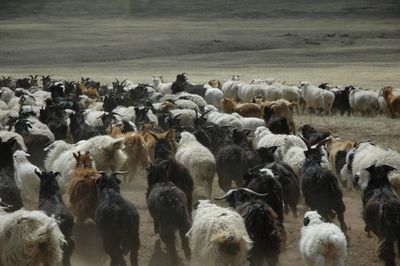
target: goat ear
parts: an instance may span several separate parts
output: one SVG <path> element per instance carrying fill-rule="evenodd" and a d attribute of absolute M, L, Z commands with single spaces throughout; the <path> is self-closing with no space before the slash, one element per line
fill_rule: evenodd
<path fill-rule="evenodd" d="M 11 138 L 6 141 L 7 145 L 13 149 L 16 148 L 17 141 L 15 137 L 13 137 Z"/>
<path fill-rule="evenodd" d="M 303 221 L 303 225 L 305 226 L 309 226 L 308 225 L 310 222 L 310 218 L 308 217 L 304 217 Z"/>
<path fill-rule="evenodd" d="M 73 154 L 74 157 L 77 161 L 79 157 L 79 155 L 75 153 L 74 153 Z"/>
<path fill-rule="evenodd" d="M 382 165 L 382 167 L 386 173 L 387 173 L 393 170 L 395 170 L 397 169 L 393 167 L 388 165 Z"/>
<path fill-rule="evenodd" d="M 364 169 L 370 173 L 374 172 L 375 168 L 375 164 L 372 164 L 374 165 L 370 165 L 368 168 Z"/>
<path fill-rule="evenodd" d="M 270 153 L 274 154 L 272 153 L 275 153 L 276 149 L 277 151 L 278 146 L 271 146 L 273 147 L 268 147 L 267 149 Z"/>
<path fill-rule="evenodd" d="M 114 150 L 121 149 L 123 148 L 124 140 L 125 139 L 119 139 L 117 140 L 111 144 L 111 149 Z"/>
<path fill-rule="evenodd" d="M 159 140 L 159 138 L 157 134 L 151 131 L 147 132 L 157 141 Z"/>

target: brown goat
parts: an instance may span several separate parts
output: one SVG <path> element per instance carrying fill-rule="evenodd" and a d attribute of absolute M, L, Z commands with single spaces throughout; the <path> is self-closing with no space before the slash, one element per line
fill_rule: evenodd
<path fill-rule="evenodd" d="M 343 141 L 338 141 L 333 138 L 332 138 L 328 144 L 327 147 L 329 155 L 329 161 L 331 169 L 333 169 L 337 177 L 341 176 L 340 175 L 340 169 L 337 169 L 337 164 L 336 160 L 337 158 L 337 154 L 341 151 L 346 153 L 347 154 L 348 153 L 350 149 L 354 148 L 357 144 L 357 143 L 358 142 L 349 140 Z"/>
<path fill-rule="evenodd" d="M 143 123 L 141 134 L 143 137 L 147 147 L 150 161 L 153 161 L 154 159 L 154 155 L 156 140 L 152 135 L 150 132 L 153 130 L 154 130 L 154 126 L 152 124 L 146 123 L 144 125 Z"/>
<path fill-rule="evenodd" d="M 97 88 L 91 87 L 86 87 L 86 85 L 84 83 L 80 82 L 78 82 L 79 87 L 81 91 L 81 93 L 89 97 L 90 98 L 99 99 L 100 97 L 99 93 Z"/>
<path fill-rule="evenodd" d="M 124 139 L 125 148 L 124 150 L 127 155 L 127 167 L 129 174 L 125 180 L 128 184 L 135 176 L 137 172 L 140 168 L 145 169 L 149 164 L 150 160 L 146 143 L 142 135 L 138 133 L 131 133 L 125 135 L 125 141 Z"/>
<path fill-rule="evenodd" d="M 76 166 L 74 171 L 70 179 L 70 183 L 68 191 L 69 199 L 71 206 L 71 210 L 76 218 L 78 223 L 83 223 L 87 218 L 94 220 L 96 210 L 99 202 L 97 189 L 95 180 L 99 173 L 94 169 L 93 164 L 93 160 L 91 157 L 89 151 L 82 155 L 79 151 L 77 154 L 73 154 L 76 160 Z"/>
<path fill-rule="evenodd" d="M 226 113 L 231 113 L 235 112 L 239 114 L 244 117 L 256 117 L 261 118 L 262 116 L 262 110 L 258 104 L 250 103 L 242 103 L 240 104 L 235 102 L 233 99 L 229 98 L 225 98 L 221 100 L 221 104 L 222 110 Z"/>
<path fill-rule="evenodd" d="M 386 102 L 387 106 L 387 107 L 393 118 L 397 117 L 395 116 L 399 114 L 400 114 L 400 96 L 397 96 L 393 94 L 393 88 L 390 86 L 386 86 L 388 87 L 383 88 L 381 92 Z"/>
<path fill-rule="evenodd" d="M 176 109 L 176 107 L 172 100 L 167 100 L 161 103 L 161 108 L 162 110 L 167 112 L 171 110 Z"/>
<path fill-rule="evenodd" d="M 212 79 L 214 80 L 210 80 L 208 83 L 211 87 L 216 88 L 217 88 L 221 89 L 222 87 L 222 85 L 220 81 L 216 79 Z"/>

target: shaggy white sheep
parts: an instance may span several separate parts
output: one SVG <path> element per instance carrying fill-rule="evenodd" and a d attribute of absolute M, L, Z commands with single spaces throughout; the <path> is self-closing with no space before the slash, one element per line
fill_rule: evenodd
<path fill-rule="evenodd" d="M 195 136 L 188 132 L 182 132 L 181 136 L 175 156 L 176 160 L 184 165 L 189 171 L 194 180 L 195 187 L 199 187 L 199 185 L 203 185 L 205 191 L 208 198 L 211 198 L 211 194 L 213 181 L 216 170 L 216 164 L 215 159 L 213 155 L 210 150 L 197 141 Z"/>
<path fill-rule="evenodd" d="M 19 265 L 29 265 L 33 266 L 46 265 L 59 265 L 62 259 L 62 251 L 61 247 L 65 241 L 64 237 L 59 228 L 56 220 L 52 217 L 48 217 L 44 212 L 38 211 L 28 211 L 22 209 L 12 213 L 6 213 L 1 210 L 0 217 L 0 266 Z"/>
<path fill-rule="evenodd" d="M 180 99 L 174 101 L 174 105 L 179 109 L 187 109 L 194 110 L 199 112 L 200 110 L 197 104 L 194 102 L 190 100 Z"/>
<path fill-rule="evenodd" d="M 219 88 L 215 88 L 208 84 L 203 85 L 206 89 L 205 96 L 204 98 L 207 104 L 210 104 L 217 108 L 221 107 L 220 106 L 220 103 L 224 96 L 223 92 Z"/>
<path fill-rule="evenodd" d="M 238 86 L 237 93 L 238 98 L 243 102 L 249 102 L 256 96 L 260 96 L 265 97 L 265 91 L 266 85 L 264 84 L 249 84 L 241 83 L 236 86 Z"/>
<path fill-rule="evenodd" d="M 359 113 L 363 115 L 367 115 L 372 116 L 378 113 L 380 109 L 380 104 L 378 98 L 379 93 L 375 91 L 370 91 L 364 90 L 357 88 L 355 88 L 350 91 L 349 98 L 350 107 L 355 114 Z"/>
<path fill-rule="evenodd" d="M 173 117 L 178 117 L 176 118 L 179 119 L 181 127 L 193 127 L 194 125 L 194 121 L 196 118 L 196 113 L 194 110 L 186 109 L 173 109 L 175 110 L 170 110 L 170 114 L 171 113 Z"/>
<path fill-rule="evenodd" d="M 257 128 L 262 126 L 266 126 L 265 121 L 262 119 L 254 117 L 243 117 L 237 113 L 232 113 L 232 115 L 240 119 L 244 127 L 242 128 L 251 130 L 251 133 L 253 133 L 249 136 L 253 136 Z"/>
<path fill-rule="evenodd" d="M 234 266 L 247 265 L 247 254 L 251 246 L 251 241 L 246 230 L 243 218 L 237 212 L 230 209 L 220 207 L 206 200 L 200 200 L 198 207 L 194 215 L 192 227 L 187 234 L 190 242 L 192 253 L 192 264 L 201 266 L 208 265 L 212 266 L 229 265 Z"/>
<path fill-rule="evenodd" d="M 299 88 L 301 92 L 303 98 L 306 104 L 305 110 L 306 112 L 307 108 L 312 108 L 316 111 L 318 109 L 322 109 L 327 114 L 331 114 L 331 110 L 335 97 L 334 93 L 328 90 L 325 90 L 311 85 L 307 82 L 301 82 Z"/>
<path fill-rule="evenodd" d="M 231 80 L 226 81 L 222 86 L 221 91 L 222 89 L 223 95 L 226 99 L 227 98 L 237 99 L 238 95 L 238 85 L 240 84 L 239 79 L 240 81 L 240 76 L 238 75 L 233 75 L 231 79 Z"/>
<path fill-rule="evenodd" d="M 211 105 L 207 105 L 204 110 L 205 112 L 209 112 L 204 115 L 204 116 L 207 120 L 209 122 L 216 124 L 220 126 L 230 126 L 234 127 L 239 130 L 243 130 L 244 128 L 242 121 L 237 117 L 231 114 L 221 113 L 215 107 Z"/>
<path fill-rule="evenodd" d="M 19 111 L 19 106 L 20 108 L 19 101 L 19 97 L 16 97 L 14 92 L 10 89 L 6 87 L 2 87 L 0 90 L 0 100 L 4 101 L 7 105 L 8 106 L 8 110 L 17 111 Z"/>
<path fill-rule="evenodd" d="M 36 170 L 40 172 L 40 169 L 28 161 L 29 154 L 21 150 L 16 150 L 13 155 L 14 165 L 14 171 L 16 180 L 21 180 L 21 196 L 23 203 L 24 207 L 29 210 L 33 210 L 38 208 L 39 204 L 39 195 L 40 181 L 38 177 L 34 172 Z"/>
<path fill-rule="evenodd" d="M 388 177 L 393 186 L 396 191 L 400 192 L 400 153 L 390 149 L 387 150 L 367 142 L 364 143 L 361 143 L 357 146 L 349 151 L 346 157 L 346 162 L 341 171 L 341 175 L 348 183 L 348 185 L 352 184 L 354 179 L 357 183 L 361 190 L 364 190 L 368 184 L 370 177 L 370 173 L 364 169 L 374 164 L 378 165 L 389 165 L 397 169 L 388 173 Z"/>
<path fill-rule="evenodd" d="M 20 149 L 24 151 L 27 151 L 27 148 L 21 135 L 15 132 L 1 130 L 0 133 L 0 137 L 3 141 L 7 141 L 9 139 L 14 137 L 17 141 L 18 149 Z"/>
<path fill-rule="evenodd" d="M 301 231 L 300 244 L 300 252 L 306 265 L 311 266 L 321 266 L 325 265 L 344 266 L 347 255 L 347 242 L 345 236 L 338 226 L 333 223 L 327 223 L 323 222 L 322 217 L 315 211 L 307 211 L 304 216 L 304 225 Z"/>

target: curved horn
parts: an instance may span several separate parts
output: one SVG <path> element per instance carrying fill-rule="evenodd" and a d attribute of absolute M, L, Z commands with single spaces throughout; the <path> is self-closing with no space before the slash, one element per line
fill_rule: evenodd
<path fill-rule="evenodd" d="M 40 173 L 36 167 L 34 170 L 34 172 L 39 178 L 41 175 L 41 171 Z"/>
<path fill-rule="evenodd" d="M 269 195 L 269 193 L 267 193 L 261 194 L 247 188 L 239 188 L 236 190 L 240 191 L 239 190 L 248 192 L 249 193 L 250 193 L 259 197 L 265 197 Z"/>
<path fill-rule="evenodd" d="M 202 118 L 208 113 L 213 110 L 211 109 L 203 113 L 200 117 L 201 118 Z"/>
<path fill-rule="evenodd" d="M 116 171 L 111 173 L 113 174 L 112 175 L 122 174 L 126 174 L 129 172 L 127 171 Z"/>
<path fill-rule="evenodd" d="M 320 141 L 316 144 L 316 149 L 318 149 L 323 145 L 329 140 L 333 137 L 331 135 L 326 138 Z"/>
<path fill-rule="evenodd" d="M 239 189 L 230 189 L 226 194 L 220 197 L 213 198 L 216 200 L 221 200 L 226 198 L 232 194 L 234 192 L 238 190 Z"/>
<path fill-rule="evenodd" d="M 299 135 L 299 136 L 303 141 L 306 145 L 309 150 L 311 147 L 309 141 L 308 143 L 308 139 L 307 141 L 302 135 Z"/>

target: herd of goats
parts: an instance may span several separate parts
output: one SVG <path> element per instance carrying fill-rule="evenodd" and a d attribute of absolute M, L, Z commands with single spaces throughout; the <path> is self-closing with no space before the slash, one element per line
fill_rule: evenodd
<path fill-rule="evenodd" d="M 400 91 L 387 86 L 379 91 L 364 90 L 353 86 L 330 88 L 327 83 L 316 86 L 304 81 L 298 86 L 289 86 L 274 80 L 255 80 L 244 84 L 237 75 L 222 84 L 216 79 L 200 85 L 190 84 L 184 74 L 178 74 L 174 83 L 165 83 L 161 77 L 154 77 L 151 84 L 136 84 L 126 80 L 104 85 L 87 77 L 77 81 L 58 81 L 49 76 L 19 78 L 3 77 L 0 82 L 0 265 L 71 265 L 74 244 L 73 225 L 94 222 L 102 239 L 104 250 L 110 257 L 111 265 L 126 265 L 125 256 L 129 257 L 130 265 L 137 265 L 140 245 L 139 214 L 134 204 L 121 195 L 120 188 L 143 175 L 147 176 L 146 202 L 154 224 L 154 231 L 164 244 L 173 266 L 180 262 L 174 236 L 178 230 L 183 253 L 191 265 L 277 265 L 286 240 L 284 217 L 290 214 L 297 218 L 297 206 L 302 197 L 309 210 L 304 214 L 299 247 L 305 265 L 346 265 L 348 238 L 342 187 L 360 188 L 366 232 L 375 234 L 379 238 L 378 253 L 386 266 L 395 266 L 395 242 L 400 245 L 400 153 L 371 143 L 337 139 L 329 132 L 306 125 L 296 127 L 294 115 L 305 111 L 328 115 L 334 112 L 369 116 L 381 113 L 396 118 L 400 113 Z M 227 202 L 229 209 L 211 201 L 214 176 L 225 195 L 213 199 Z"/>

